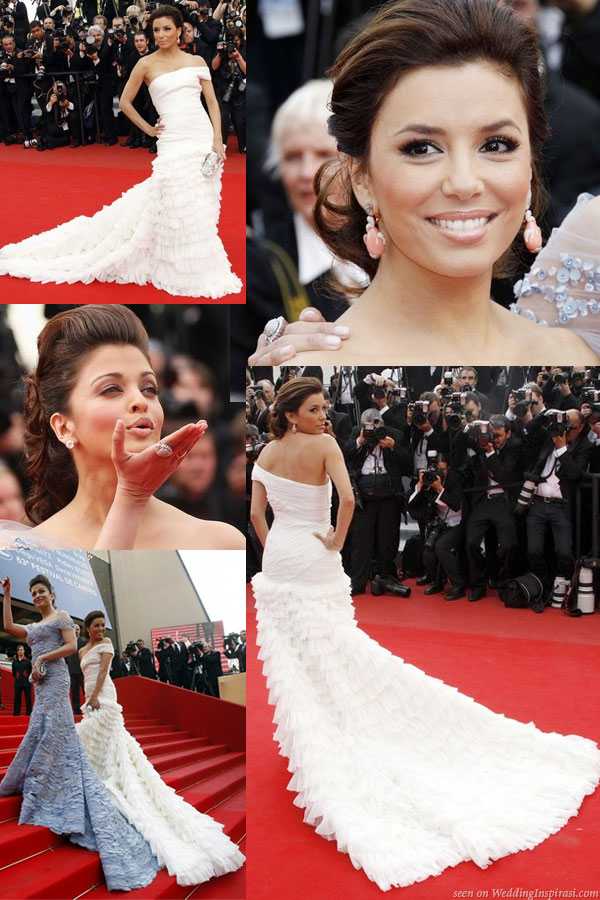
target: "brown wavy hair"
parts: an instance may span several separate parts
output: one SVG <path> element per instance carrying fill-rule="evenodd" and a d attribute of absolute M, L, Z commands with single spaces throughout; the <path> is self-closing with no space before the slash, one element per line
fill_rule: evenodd
<path fill-rule="evenodd" d="M 347 44 L 328 74 L 334 83 L 330 107 L 329 131 L 336 139 L 340 153 L 361 161 L 367 170 L 372 129 L 385 99 L 403 75 L 427 66 L 457 66 L 472 62 L 490 62 L 496 70 L 515 80 L 521 89 L 527 115 L 532 156 L 532 212 L 537 216 L 544 206 L 540 179 L 541 150 L 548 133 L 542 81 L 538 67 L 542 58 L 534 26 L 525 25 L 510 9 L 493 0 L 395 0 L 382 7 L 369 24 Z M 314 217 L 318 232 L 337 257 L 351 261 L 360 267 L 373 279 L 379 262 L 370 257 L 363 242 L 366 215 L 353 194 L 347 162 L 343 158 L 323 163 L 315 179 L 317 198 Z M 516 241 L 495 264 L 494 275 L 501 276 L 514 271 L 518 258 Z"/>
<path fill-rule="evenodd" d="M 182 28 L 184 23 L 183 17 L 179 9 L 170 5 L 163 5 L 156 8 L 149 17 L 148 24 L 151 34 L 153 33 L 153 24 L 156 19 L 163 18 L 168 18 L 173 22 L 176 28 Z"/>
<path fill-rule="evenodd" d="M 290 380 L 282 387 L 277 395 L 273 409 L 269 415 L 269 429 L 275 438 L 282 438 L 288 430 L 289 424 L 285 414 L 289 412 L 296 412 L 307 397 L 317 394 L 323 394 L 323 385 L 316 377 L 301 377 Z"/>
<path fill-rule="evenodd" d="M 103 305 L 89 304 L 62 312 L 50 319 L 38 337 L 38 361 L 35 371 L 24 378 L 26 393 L 24 402 L 26 474 L 33 483 L 32 491 L 24 502 L 28 518 L 36 524 L 44 521 L 72 500 L 77 490 L 77 474 L 69 451 L 57 438 L 49 423 L 50 418 L 55 412 L 68 413 L 70 396 L 87 355 L 102 345 L 111 344 L 136 346 L 149 361 L 148 336 L 140 320 L 127 307 L 109 304 Z"/>
<path fill-rule="evenodd" d="M 89 638 L 89 627 L 95 619 L 100 618 L 104 619 L 106 622 L 106 616 L 104 612 L 97 610 L 93 610 L 87 614 L 81 627 L 81 635 L 85 638 Z"/>

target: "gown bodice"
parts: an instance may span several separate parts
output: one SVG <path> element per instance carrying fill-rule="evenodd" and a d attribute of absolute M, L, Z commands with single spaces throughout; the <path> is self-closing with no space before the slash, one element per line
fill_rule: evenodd
<path fill-rule="evenodd" d="M 195 154 L 207 154 L 212 147 L 213 135 L 212 125 L 201 103 L 201 83 L 203 78 L 210 80 L 209 70 L 204 67 L 188 66 L 156 76 L 149 85 L 149 91 L 154 105 L 165 128 L 157 142 L 158 154 L 155 163 L 166 156 L 170 157 L 187 155 L 191 152 Z"/>
<path fill-rule="evenodd" d="M 84 676 L 84 690 L 86 701 L 93 693 L 97 680 L 104 654 L 108 653 L 111 657 L 114 656 L 114 650 L 112 644 L 106 643 L 99 643 L 94 646 L 84 654 L 81 660 L 81 669 Z M 108 673 L 99 694 L 100 703 L 107 700 L 117 703 L 116 689 Z"/>
<path fill-rule="evenodd" d="M 293 581 L 318 582 L 339 578 L 342 573 L 339 554 L 326 549 L 313 532 L 325 534 L 330 526 L 331 484 L 329 480 L 324 485 L 315 485 L 299 482 L 276 475 L 255 464 L 253 468 L 252 479 L 260 482 L 264 485 L 269 503 L 274 513 L 274 521 L 269 533 L 264 550 L 262 571 L 265 576 Z"/>

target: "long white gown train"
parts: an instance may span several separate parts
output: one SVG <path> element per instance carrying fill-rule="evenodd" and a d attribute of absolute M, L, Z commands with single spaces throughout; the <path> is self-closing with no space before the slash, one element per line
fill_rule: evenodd
<path fill-rule="evenodd" d="M 152 175 L 91 217 L 80 216 L 53 229 L 0 249 L 0 273 L 44 283 L 105 282 L 150 284 L 176 296 L 217 298 L 241 291 L 242 283 L 233 272 L 217 231 L 221 193 L 221 170 L 207 178 L 202 172 L 202 162 L 212 148 L 213 127 L 201 103 L 201 78 L 210 79 L 208 68 L 189 66 L 155 76 L 148 89 L 165 129 L 158 140 Z"/>
<path fill-rule="evenodd" d="M 100 709 L 92 711 L 85 710 L 83 719 L 76 726 L 78 734 L 95 770 L 117 808 L 148 842 L 159 863 L 182 885 L 195 885 L 217 876 L 236 870 L 244 863 L 244 857 L 236 845 L 223 833 L 222 826 L 209 816 L 198 812 L 164 782 L 145 755 L 139 744 L 126 730 L 113 682 L 108 674 L 99 695 Z M 111 643 L 99 643 L 84 655 L 81 665 L 84 676 L 86 701 L 91 696 L 96 684 L 103 653 L 115 654 Z"/>
<path fill-rule="evenodd" d="M 327 550 L 312 532 L 326 533 L 330 523 L 330 487 L 302 484 L 272 474 L 255 464 L 252 478 L 264 484 L 275 518 L 265 546 L 262 572 L 253 578 L 258 622 L 258 642 L 269 689 L 269 702 L 275 705 L 276 739 L 293 775 L 287 787 L 297 793 L 294 803 L 305 810 L 304 820 L 336 845 L 383 890 L 418 882 L 468 859 L 483 867 L 509 853 L 534 847 L 575 815 L 585 795 L 593 792 L 600 779 L 600 751 L 590 739 L 538 731 L 533 723 L 523 724 L 495 713 L 390 653 L 358 628 L 351 601 L 349 580 L 342 569 L 339 554 Z"/>

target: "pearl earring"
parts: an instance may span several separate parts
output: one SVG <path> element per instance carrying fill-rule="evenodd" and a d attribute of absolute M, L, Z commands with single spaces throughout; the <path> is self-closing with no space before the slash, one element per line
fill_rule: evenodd
<path fill-rule="evenodd" d="M 71 437 L 70 437 L 65 440 L 65 445 L 69 450 L 73 449 L 76 443 L 75 439 Z"/>
<path fill-rule="evenodd" d="M 363 236 L 363 240 L 370 257 L 374 259 L 378 259 L 383 255 L 385 248 L 385 236 L 379 229 L 379 216 L 374 214 L 372 205 L 368 203 L 365 208 L 367 215 L 367 220 L 365 232 Z"/>

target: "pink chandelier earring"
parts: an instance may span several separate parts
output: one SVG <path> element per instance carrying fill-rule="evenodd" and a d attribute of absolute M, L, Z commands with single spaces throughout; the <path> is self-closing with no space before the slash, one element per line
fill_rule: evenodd
<path fill-rule="evenodd" d="M 535 218 L 529 207 L 530 199 L 529 199 L 525 213 L 525 227 L 523 237 L 525 245 L 530 252 L 535 253 L 541 249 L 542 245 L 542 235 L 541 230 L 537 223 Z"/>
<path fill-rule="evenodd" d="M 370 257 L 374 259 L 379 259 L 383 255 L 385 248 L 385 236 L 379 229 L 379 216 L 375 215 L 372 206 L 369 202 L 365 208 L 367 215 L 367 223 L 363 240 Z"/>

